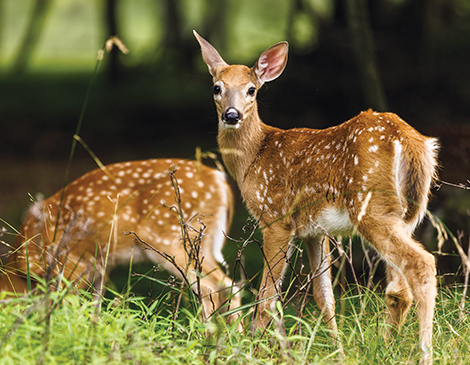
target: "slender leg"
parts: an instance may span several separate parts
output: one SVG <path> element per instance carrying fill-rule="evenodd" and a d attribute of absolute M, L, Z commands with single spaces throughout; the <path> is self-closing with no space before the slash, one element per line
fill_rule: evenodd
<path fill-rule="evenodd" d="M 399 271 L 388 265 L 387 268 L 387 276 L 388 284 L 385 293 L 385 298 L 389 313 L 388 324 L 398 332 L 405 320 L 413 300 L 413 296 L 410 288 L 404 276 Z M 386 337 L 390 337 L 390 331 L 387 331 Z"/>
<path fill-rule="evenodd" d="M 316 302 L 330 331 L 331 337 L 337 340 L 338 336 L 337 326 L 335 316 L 335 301 L 332 286 L 331 275 L 330 271 L 329 242 L 328 236 L 322 240 L 315 238 L 311 238 L 303 241 L 306 245 L 310 262 L 311 270 L 314 277 L 313 282 L 313 295 Z"/>
<path fill-rule="evenodd" d="M 254 325 L 259 328 L 266 328 L 270 320 L 267 310 L 274 311 L 277 298 L 280 293 L 282 281 L 286 266 L 286 255 L 288 255 L 288 247 L 293 238 L 291 231 L 284 229 L 281 225 L 266 227 L 263 232 L 263 251 L 265 259 L 265 263 L 258 298 L 260 301 L 259 311 Z"/>
<path fill-rule="evenodd" d="M 421 364 L 432 364 L 432 326 L 437 286 L 436 273 L 434 257 L 423 248 L 419 243 L 412 239 L 400 221 L 389 216 L 383 217 L 373 217 L 369 215 L 361 221 L 358 228 L 360 233 L 372 244 L 387 262 L 391 266 L 402 274 L 415 298 L 419 323 L 419 341 L 421 352 Z M 398 324 L 403 321 L 405 312 L 406 302 L 409 298 L 406 290 L 401 292 L 392 286 L 387 294 L 388 303 L 392 304 L 391 320 Z M 404 288 L 403 282 L 399 280 L 397 286 Z M 395 303 L 399 303 L 396 309 L 392 307 Z"/>

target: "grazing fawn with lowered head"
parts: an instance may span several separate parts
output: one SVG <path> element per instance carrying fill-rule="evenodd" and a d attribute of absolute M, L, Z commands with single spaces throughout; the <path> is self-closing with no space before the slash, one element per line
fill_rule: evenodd
<path fill-rule="evenodd" d="M 64 191 L 57 231 L 56 226 L 62 191 L 32 206 L 20 229 L 14 247 L 1 271 L 0 282 L 0 292 L 7 291 L 19 294 L 27 292 L 29 279 L 35 287 L 35 278 L 44 277 L 48 271 L 54 276 L 62 276 L 71 281 L 77 281 L 79 288 L 94 285 L 96 292 L 100 294 L 105 274 L 117 265 L 131 262 L 149 261 L 160 264 L 174 275 L 181 277 L 188 267 L 187 277 L 196 292 L 197 275 L 198 275 L 203 308 L 203 318 L 208 318 L 214 310 L 224 310 L 227 306 L 224 301 L 231 300 L 233 308 L 240 305 L 239 294 L 231 295 L 232 281 L 218 265 L 223 262 L 222 249 L 231 221 L 233 210 L 233 197 L 224 173 L 194 161 L 174 159 L 155 159 L 112 164 L 88 173 L 68 185 Z M 191 243 L 200 244 L 197 248 L 202 262 L 201 274 L 196 274 L 194 264 L 188 262 L 188 247 Z M 125 231 L 134 232 L 140 239 L 157 250 L 145 249 L 130 235 L 124 235 Z M 172 262 L 164 258 L 160 252 L 174 258 Z"/>
<path fill-rule="evenodd" d="M 275 310 L 273 305 L 279 295 L 287 257 L 293 239 L 301 239 L 306 246 L 313 274 L 313 295 L 332 333 L 338 332 L 334 314 L 335 303 L 330 276 L 328 250 L 322 243 L 325 229 L 329 234 L 343 236 L 359 234 L 372 244 L 386 262 L 388 283 L 385 296 L 389 312 L 389 323 L 397 328 L 402 324 L 414 298 L 416 302 L 419 321 L 419 340 L 423 364 L 432 362 L 432 323 L 437 288 L 434 257 L 412 238 L 412 232 L 425 214 L 431 182 L 436 176 L 438 141 L 420 134 L 395 114 L 367 111 L 340 125 L 323 130 L 302 128 L 283 130 L 263 124 L 258 114 L 256 96 L 262 85 L 279 77 L 287 63 L 288 43 L 281 42 L 266 50 L 251 69 L 242 65 L 228 65 L 211 44 L 194 32 L 214 83 L 213 91 L 218 117 L 218 141 L 223 160 L 229 172 L 237 182 L 246 205 L 251 214 L 260 219 L 263 234 L 265 265 L 259 293 L 260 309 L 257 315 L 256 326 L 264 328 L 270 320 L 267 309 Z"/>

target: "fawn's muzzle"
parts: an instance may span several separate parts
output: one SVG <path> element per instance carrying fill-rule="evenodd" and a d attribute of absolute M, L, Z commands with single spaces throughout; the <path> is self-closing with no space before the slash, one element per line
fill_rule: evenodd
<path fill-rule="evenodd" d="M 238 123 L 242 118 L 242 114 L 237 110 L 236 109 L 231 107 L 232 108 L 228 108 L 223 114 L 223 119 L 227 124 L 234 125 Z"/>

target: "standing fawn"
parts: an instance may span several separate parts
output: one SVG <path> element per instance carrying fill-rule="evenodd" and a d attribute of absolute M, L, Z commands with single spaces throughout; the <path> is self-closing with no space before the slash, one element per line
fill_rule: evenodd
<path fill-rule="evenodd" d="M 212 45 L 194 32 L 214 83 L 213 91 L 218 117 L 218 140 L 223 160 L 229 172 L 237 182 L 246 205 L 252 215 L 259 218 L 263 231 L 265 265 L 259 295 L 261 303 L 256 325 L 264 329 L 270 319 L 267 310 L 274 310 L 292 241 L 297 238 L 305 243 L 314 277 L 313 284 L 313 295 L 332 334 L 338 333 L 334 314 L 335 303 L 330 276 L 328 250 L 322 243 L 325 229 L 329 234 L 343 236 L 359 234 L 374 246 L 386 262 L 388 283 L 385 296 L 389 312 L 388 322 L 397 328 L 402 324 L 414 298 L 416 302 L 419 321 L 419 338 L 422 355 L 421 363 L 432 363 L 432 324 L 436 293 L 435 263 L 433 256 L 410 236 L 425 214 L 431 182 L 436 176 L 437 141 L 420 134 L 395 114 L 367 111 L 340 125 L 323 130 L 302 128 L 283 130 L 263 124 L 258 114 L 256 95 L 263 84 L 280 76 L 287 62 L 288 44 L 283 41 L 266 50 L 251 69 L 242 65 L 227 65 Z"/>
<path fill-rule="evenodd" d="M 61 275 L 71 281 L 76 281 L 80 287 L 94 286 L 97 292 L 101 292 L 104 277 L 115 265 L 131 262 L 148 261 L 161 264 L 170 272 L 181 277 L 179 270 L 154 250 L 141 248 L 131 235 L 125 235 L 123 231 L 133 231 L 141 239 L 159 251 L 174 257 L 174 263 L 184 271 L 188 266 L 187 276 L 196 290 L 196 276 L 193 265 L 188 265 L 188 255 L 184 249 L 183 235 L 193 243 L 200 239 L 200 258 L 202 265 L 200 284 L 204 318 L 208 318 L 212 311 L 223 307 L 225 299 L 231 299 L 234 306 L 239 306 L 239 296 L 228 297 L 233 281 L 224 274 L 218 264 L 224 261 L 221 251 L 225 240 L 224 232 L 229 229 L 233 211 L 232 193 L 223 173 L 194 161 L 170 159 L 155 159 L 112 164 L 106 167 L 107 173 L 100 169 L 89 172 L 68 185 L 65 190 L 57 232 L 55 231 L 62 191 L 33 206 L 24 221 L 14 244 L 14 250 L 7 259 L 0 277 L 0 291 L 23 293 L 27 291 L 27 273 L 35 286 L 34 277 L 44 277 L 48 268 L 57 278 Z M 167 170 L 174 168 L 182 210 L 176 209 L 178 197 Z M 183 233 L 181 217 L 188 225 Z"/>

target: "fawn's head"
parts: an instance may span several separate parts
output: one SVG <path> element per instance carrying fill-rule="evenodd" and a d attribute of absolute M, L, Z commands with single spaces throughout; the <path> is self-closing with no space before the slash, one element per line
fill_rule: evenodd
<path fill-rule="evenodd" d="M 228 65 L 222 58 L 213 46 L 194 31 L 194 34 L 200 45 L 203 59 L 207 65 L 210 73 L 213 77 L 214 87 L 213 85 L 214 98 L 218 115 L 220 128 L 229 129 L 236 129 L 240 128 L 244 121 L 248 119 L 256 109 L 256 94 L 260 87 L 266 82 L 276 79 L 283 71 L 287 62 L 288 46 L 288 42 L 281 42 L 271 47 L 262 53 L 255 65 L 251 68 L 241 65 Z"/>

